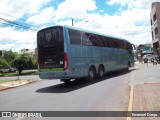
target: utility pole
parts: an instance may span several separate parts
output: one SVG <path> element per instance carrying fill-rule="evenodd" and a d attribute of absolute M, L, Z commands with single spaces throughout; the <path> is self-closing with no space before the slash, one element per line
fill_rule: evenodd
<path fill-rule="evenodd" d="M 72 26 L 74 26 L 74 22 L 72 18 Z"/>

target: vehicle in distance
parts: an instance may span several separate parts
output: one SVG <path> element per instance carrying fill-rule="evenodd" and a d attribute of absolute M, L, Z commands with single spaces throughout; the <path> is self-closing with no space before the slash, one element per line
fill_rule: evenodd
<path fill-rule="evenodd" d="M 86 30 L 82 30 L 82 29 L 69 26 L 55 26 L 49 27 L 38 31 L 37 36 L 38 63 L 39 75 L 41 79 L 61 79 L 61 81 L 68 82 L 72 79 L 87 77 L 90 79 L 93 79 L 97 77 L 102 77 L 107 72 L 120 70 L 124 69 L 128 70 L 130 66 L 134 66 L 134 55 L 133 44 L 126 40 L 109 36 L 95 32 L 90 31 Z"/>
<path fill-rule="evenodd" d="M 0 68 L 0 73 L 1 73 L 14 72 L 16 72 L 16 69 L 14 68 Z"/>
<path fill-rule="evenodd" d="M 156 57 L 159 57 L 157 55 L 151 54 L 147 54 L 142 57 L 142 58 L 145 64 L 146 63 L 149 61 L 153 62 L 154 61 Z"/>

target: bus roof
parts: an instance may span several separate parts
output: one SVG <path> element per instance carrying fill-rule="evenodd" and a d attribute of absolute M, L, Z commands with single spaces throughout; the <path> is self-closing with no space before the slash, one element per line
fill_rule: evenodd
<path fill-rule="evenodd" d="M 131 44 L 128 40 L 116 37 L 115 37 L 101 33 L 93 31 L 80 28 L 72 26 L 62 25 L 54 25 L 56 26 L 52 26 L 39 30 L 39 32 L 42 30 L 44 30 L 48 28 L 57 27 L 61 27 L 65 28 L 69 29 L 67 28 L 71 29 L 81 31 L 95 34 L 100 35 L 107 37 L 116 39 L 121 40 L 127 42 Z"/>
<path fill-rule="evenodd" d="M 115 37 L 101 33 L 90 30 L 88 30 L 76 27 L 72 26 L 62 25 L 64 26 L 60 25 L 61 26 L 67 28 L 76 30 L 86 32 L 95 34 L 100 35 L 107 37 L 108 37 L 120 40 L 127 42 L 131 43 L 129 41 L 121 38 Z"/>

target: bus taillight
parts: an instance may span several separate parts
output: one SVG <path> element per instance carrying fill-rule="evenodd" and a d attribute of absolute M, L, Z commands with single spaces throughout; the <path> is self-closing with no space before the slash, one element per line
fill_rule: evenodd
<path fill-rule="evenodd" d="M 68 56 L 66 52 L 64 52 L 64 70 L 67 70 L 68 66 Z"/>

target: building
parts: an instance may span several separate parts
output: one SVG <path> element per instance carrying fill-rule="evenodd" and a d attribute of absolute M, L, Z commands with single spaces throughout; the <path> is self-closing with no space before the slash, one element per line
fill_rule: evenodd
<path fill-rule="evenodd" d="M 141 44 L 138 46 L 137 47 L 137 55 L 138 59 L 141 59 L 144 55 L 149 54 L 153 54 L 153 51 L 152 44 L 143 44 L 145 45 Z"/>
<path fill-rule="evenodd" d="M 36 55 L 36 48 L 34 49 L 22 49 L 21 48 L 20 53 L 28 53 L 32 55 Z"/>
<path fill-rule="evenodd" d="M 152 34 L 151 32 L 152 36 L 153 48 L 154 53 L 158 54 L 159 56 L 160 54 L 160 2 L 154 2 L 153 4 L 152 2 L 151 8 L 150 19 Z"/>
<path fill-rule="evenodd" d="M 137 51 L 140 51 L 138 52 L 143 51 L 143 48 L 146 47 L 142 44 L 138 45 L 140 46 L 137 46 Z"/>
<path fill-rule="evenodd" d="M 0 57 L 4 55 L 5 51 L 6 50 L 0 50 Z"/>

